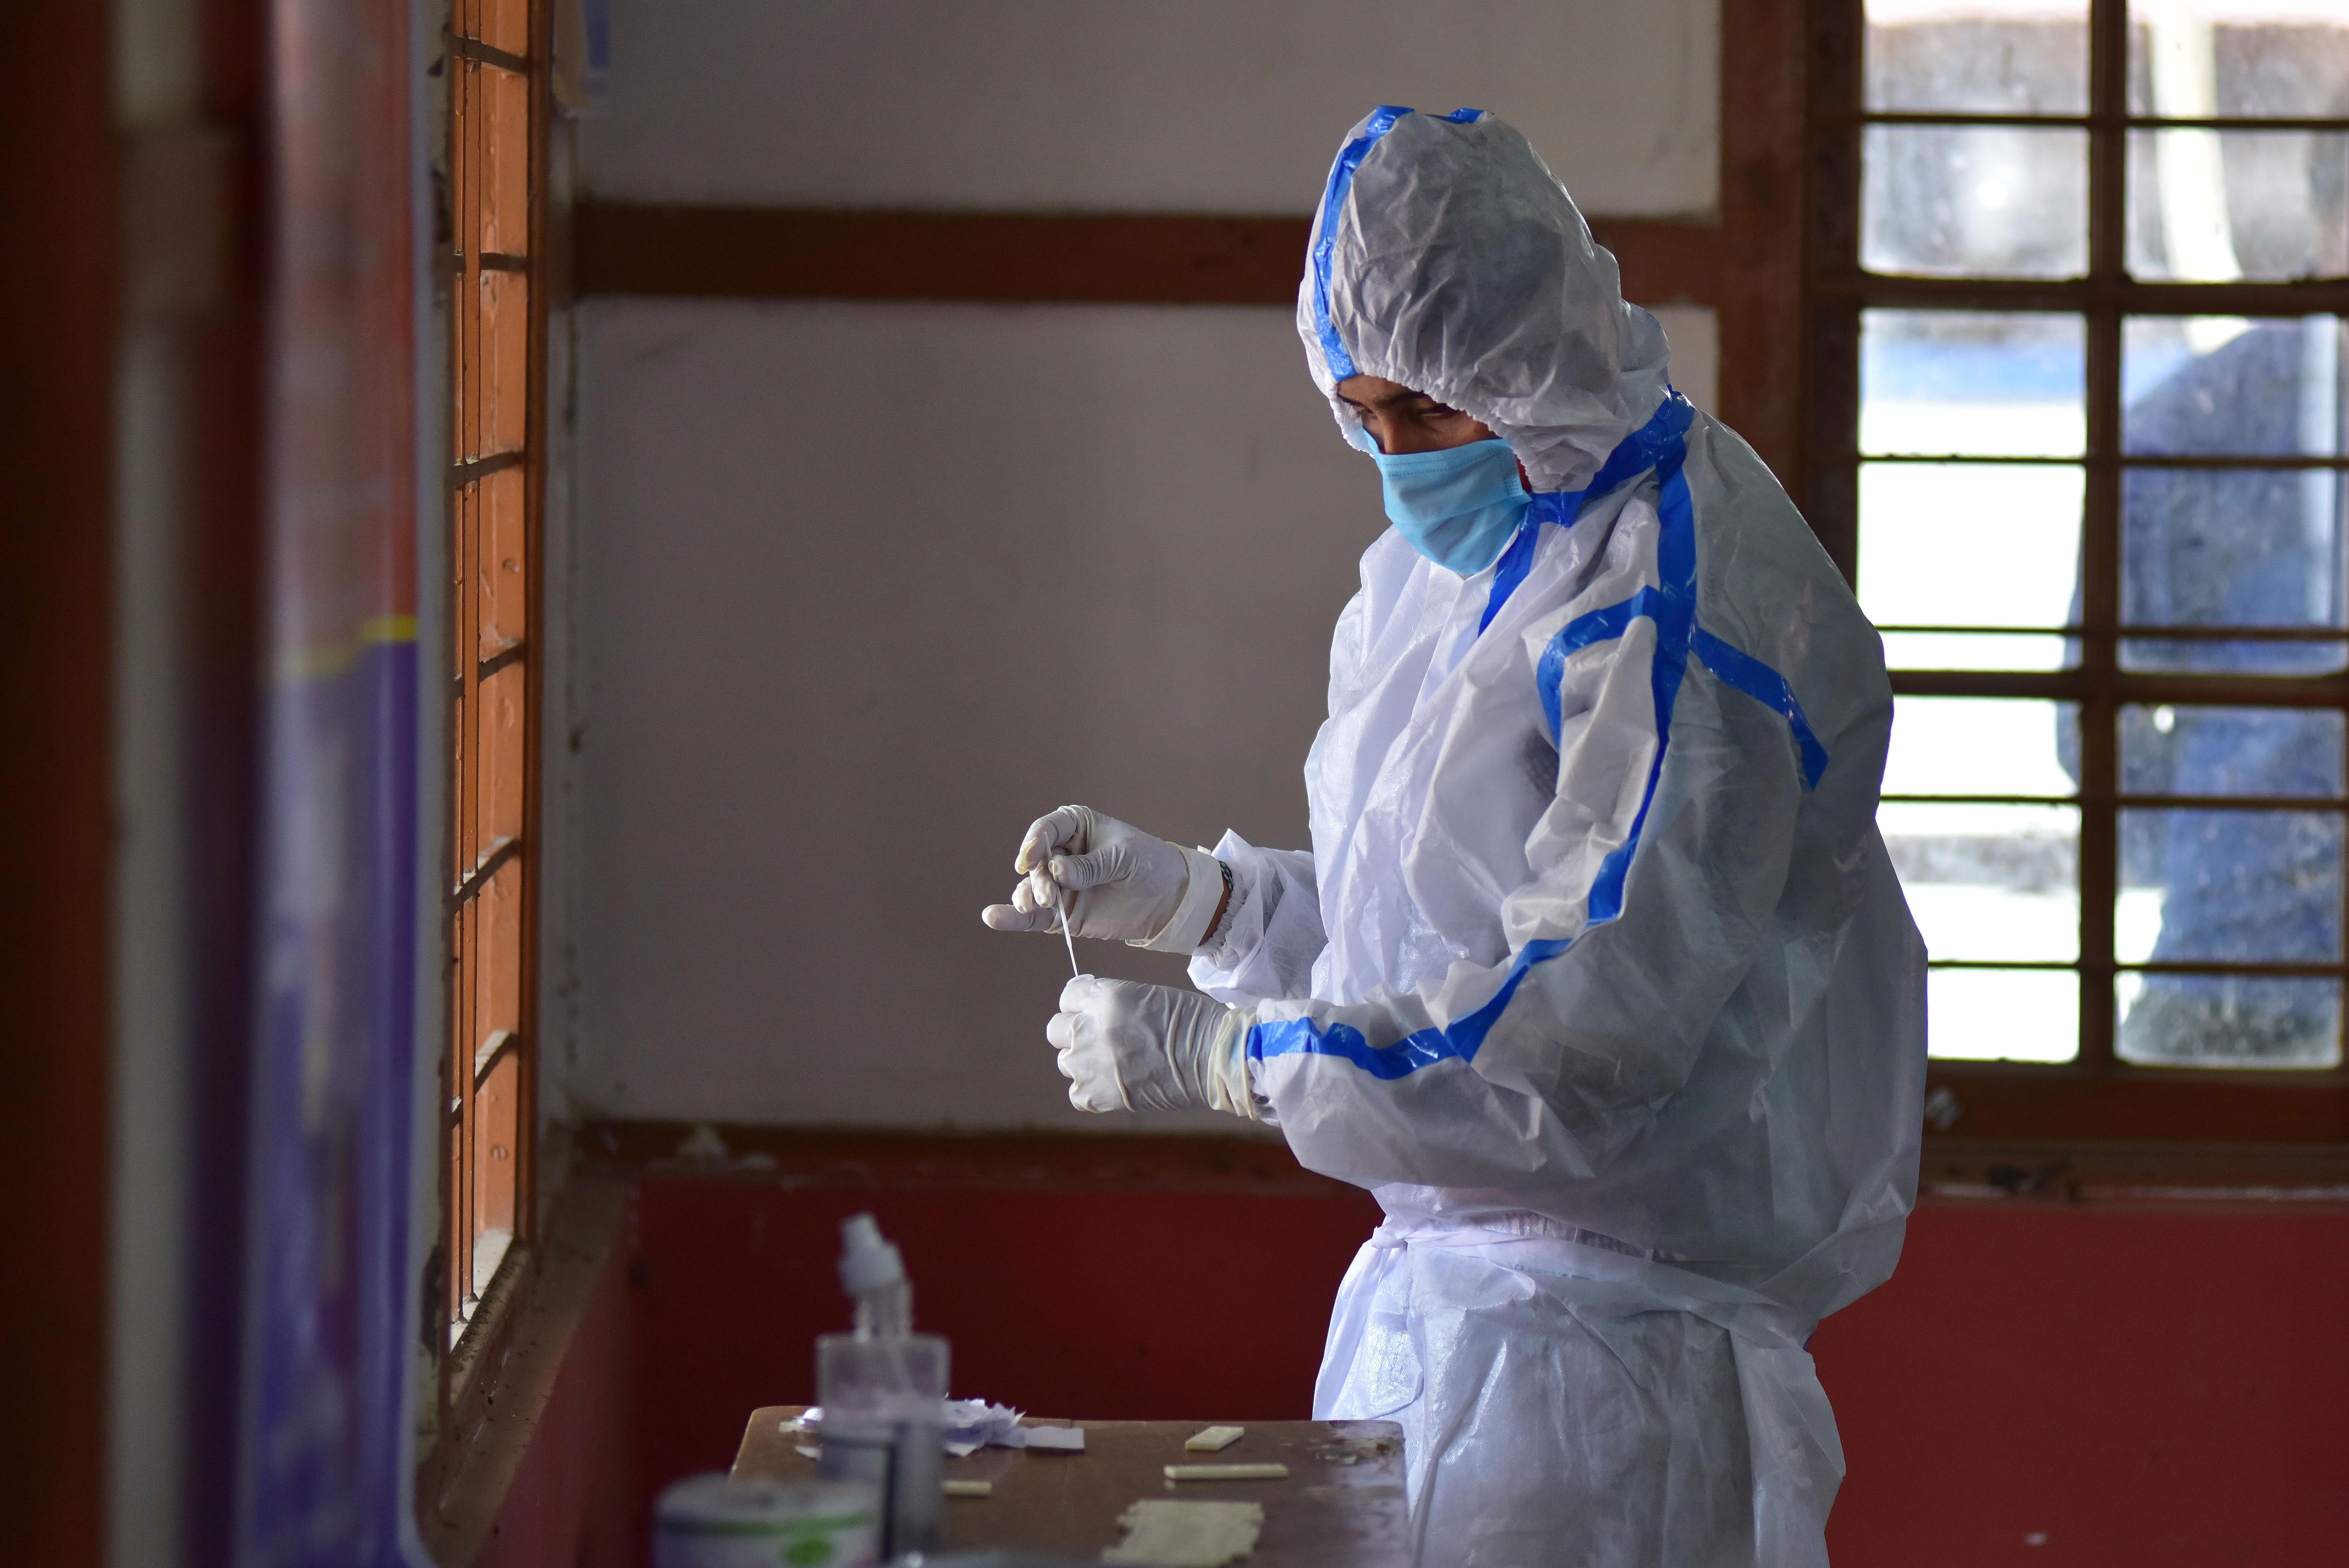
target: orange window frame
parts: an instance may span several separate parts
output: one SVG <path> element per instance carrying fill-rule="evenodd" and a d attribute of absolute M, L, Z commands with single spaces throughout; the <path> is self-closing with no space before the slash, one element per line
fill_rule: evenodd
<path fill-rule="evenodd" d="M 549 93 L 543 6 L 530 0 L 450 0 L 447 49 L 450 447 L 448 926 L 450 1037 L 444 1060 L 443 1271 L 450 1344 L 460 1338 L 502 1262 L 527 1248 L 534 1218 L 535 1019 L 541 552 L 544 432 L 544 168 Z"/>

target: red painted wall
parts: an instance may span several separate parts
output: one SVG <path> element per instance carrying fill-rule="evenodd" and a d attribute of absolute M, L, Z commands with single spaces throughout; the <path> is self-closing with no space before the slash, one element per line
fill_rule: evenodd
<path fill-rule="evenodd" d="M 1812 1346 L 1839 1419 L 1849 1471 L 1828 1531 L 1838 1568 L 2148 1568 L 2349 1564 L 2349 1216 L 2287 1213 L 2220 1214 L 1940 1206 L 1916 1215 L 1900 1270 L 1888 1285 L 1824 1324 Z"/>
<path fill-rule="evenodd" d="M 651 1179 L 641 1187 L 634 1263 L 636 1460 L 641 1510 L 668 1480 L 730 1464 L 751 1407 L 813 1401 L 813 1336 L 848 1326 L 849 1310 L 834 1274 L 841 1218 L 868 1209 L 903 1252 L 915 1290 L 916 1325 L 950 1337 L 956 1397 L 986 1397 L 1046 1416 L 1258 1419 L 1306 1417 L 1336 1283 L 1380 1216 L 1369 1197 L 1151 1192 L 789 1189 L 780 1184 Z"/>
<path fill-rule="evenodd" d="M 2018 1205 L 1928 1207 L 1914 1219 L 1901 1271 L 1890 1284 L 1824 1324 L 1813 1346 L 1838 1416 L 1850 1469 L 1828 1532 L 1837 1568 L 2135 1568 L 2349 1563 L 2349 1215 L 2137 1212 Z M 953 1339 L 956 1393 L 1009 1401 L 1044 1415 L 1253 1419 L 1305 1415 L 1333 1287 L 1377 1212 L 1361 1194 L 964 1189 L 657 1178 L 642 1185 L 631 1251 L 613 1264 L 626 1291 L 627 1340 L 590 1353 L 606 1385 L 625 1380 L 633 1420 L 631 1549 L 642 1552 L 651 1497 L 678 1475 L 727 1465 L 752 1407 L 812 1399 L 812 1337 L 846 1322 L 832 1266 L 840 1217 L 868 1208 L 903 1248 L 916 1287 L 916 1321 Z M 565 1470 L 533 1455 L 507 1513 Z"/>

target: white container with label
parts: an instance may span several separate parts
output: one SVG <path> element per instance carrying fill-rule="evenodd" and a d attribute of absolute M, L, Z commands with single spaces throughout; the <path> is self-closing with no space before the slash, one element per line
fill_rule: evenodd
<path fill-rule="evenodd" d="M 736 1480 L 719 1472 L 689 1477 L 667 1488 L 657 1503 L 655 1525 L 654 1568 L 874 1568 L 880 1532 L 878 1495 L 872 1486 L 851 1481 Z"/>

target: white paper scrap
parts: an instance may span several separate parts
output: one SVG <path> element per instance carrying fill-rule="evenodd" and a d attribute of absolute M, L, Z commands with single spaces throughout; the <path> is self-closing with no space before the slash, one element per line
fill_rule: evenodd
<path fill-rule="evenodd" d="M 1011 1407 L 977 1399 L 948 1401 L 946 1406 L 946 1438 L 948 1451 L 959 1457 L 984 1446 L 1019 1447 L 1021 1412 Z"/>
<path fill-rule="evenodd" d="M 981 1400 L 947 1401 L 942 1438 L 945 1453 L 957 1458 L 966 1457 L 985 1446 L 1021 1447 L 1026 1445 L 1025 1430 L 1019 1426 L 1022 1412 L 1013 1407 Z M 813 1433 L 821 1429 L 823 1407 L 809 1407 L 797 1419 L 781 1422 L 781 1430 Z"/>
<path fill-rule="evenodd" d="M 1162 1568 L 1216 1568 L 1253 1551 L 1264 1520 L 1263 1505 L 1252 1502 L 1140 1500 L 1122 1513 L 1118 1521 L 1127 1532 L 1123 1542 L 1102 1552 L 1102 1562 L 1153 1564 Z"/>
<path fill-rule="evenodd" d="M 1185 1440 L 1185 1449 L 1193 1452 L 1217 1452 L 1236 1442 L 1245 1434 L 1245 1428 L 1237 1426 L 1216 1425 L 1208 1427 L 1193 1435 Z"/>
<path fill-rule="evenodd" d="M 1019 1428 L 1026 1448 L 1051 1451 L 1081 1452 L 1085 1449 L 1084 1433 L 1081 1428 L 1039 1426 Z"/>

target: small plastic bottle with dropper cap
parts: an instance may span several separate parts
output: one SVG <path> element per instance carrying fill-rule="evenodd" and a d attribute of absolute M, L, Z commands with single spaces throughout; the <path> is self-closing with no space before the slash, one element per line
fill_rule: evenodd
<path fill-rule="evenodd" d="M 942 1493 L 942 1444 L 949 1357 L 944 1337 L 911 1332 L 911 1289 L 898 1249 L 883 1238 L 871 1213 L 844 1220 L 839 1278 L 855 1304 L 853 1333 L 822 1335 L 817 1342 L 817 1382 L 822 1410 L 820 1469 L 826 1479 L 862 1480 L 875 1487 L 881 1504 L 883 1559 L 932 1549 Z"/>

